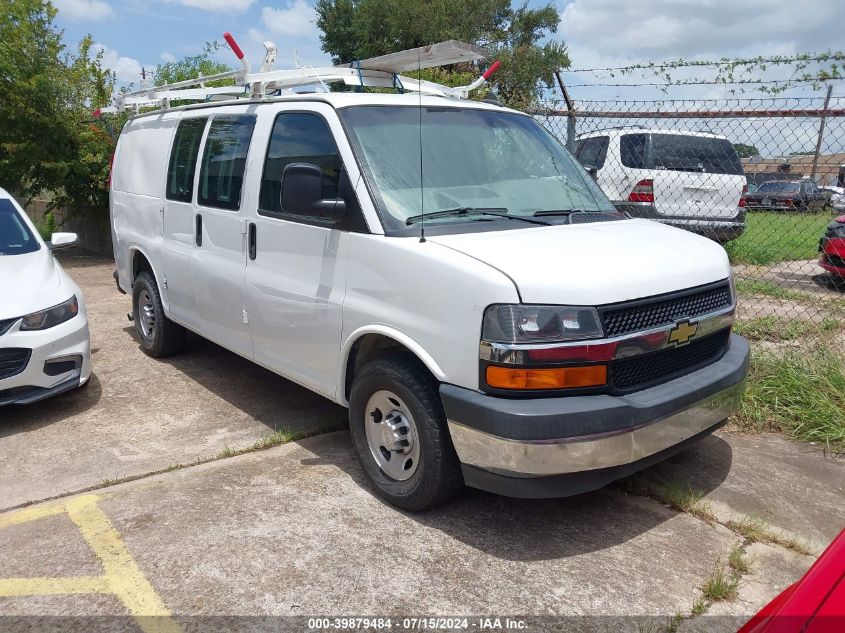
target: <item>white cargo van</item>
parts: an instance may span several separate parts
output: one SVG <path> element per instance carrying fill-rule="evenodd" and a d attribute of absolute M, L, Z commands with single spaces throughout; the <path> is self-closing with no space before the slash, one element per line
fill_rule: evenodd
<path fill-rule="evenodd" d="M 574 155 L 593 176 L 618 209 L 630 217 L 648 218 L 699 233 L 721 242 L 739 237 L 745 230 L 745 195 L 748 189 L 741 161 L 733 145 L 725 137 L 703 132 L 634 128 L 622 128 L 593 132 L 579 137 Z"/>
<path fill-rule="evenodd" d="M 134 321 L 143 350 L 156 357 L 178 352 L 188 329 L 348 408 L 352 440 L 368 477 L 379 494 L 398 506 L 418 511 L 444 501 L 464 484 L 512 496 L 541 497 L 569 495 L 593 489 L 667 457 L 720 426 L 737 407 L 743 391 L 750 347 L 731 331 L 736 306 L 731 271 L 724 249 L 708 239 L 650 221 L 624 218 L 565 149 L 530 116 L 492 104 L 416 94 L 370 94 L 347 92 L 287 96 L 185 106 L 133 117 L 122 131 L 113 163 L 111 217 L 119 288 L 132 296 Z"/>

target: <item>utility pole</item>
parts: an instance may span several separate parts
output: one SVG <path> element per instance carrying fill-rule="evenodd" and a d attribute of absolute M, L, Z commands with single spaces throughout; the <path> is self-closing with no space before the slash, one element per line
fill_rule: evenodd
<path fill-rule="evenodd" d="M 829 83 L 820 121 L 820 126 L 815 151 L 810 179 L 815 182 L 816 173 L 821 149 L 826 122 L 833 86 Z"/>

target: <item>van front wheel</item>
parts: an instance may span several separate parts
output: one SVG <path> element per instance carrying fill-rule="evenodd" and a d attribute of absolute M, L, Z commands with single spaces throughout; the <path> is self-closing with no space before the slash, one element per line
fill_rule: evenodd
<path fill-rule="evenodd" d="M 184 345 L 185 337 L 185 329 L 171 321 L 165 316 L 158 287 L 151 273 L 146 270 L 137 275 L 133 285 L 133 319 L 142 350 L 151 357 L 157 358 L 176 353 Z"/>
<path fill-rule="evenodd" d="M 391 503 L 406 510 L 421 511 L 444 502 L 462 488 L 463 481 L 459 462 L 452 445 L 435 382 L 413 358 L 391 357 L 370 362 L 359 371 L 353 383 L 350 400 L 350 427 L 357 454 L 367 475 L 379 494 Z"/>

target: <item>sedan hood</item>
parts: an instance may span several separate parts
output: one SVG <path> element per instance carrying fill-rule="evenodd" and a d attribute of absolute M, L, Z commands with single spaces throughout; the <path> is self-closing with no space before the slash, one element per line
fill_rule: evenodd
<path fill-rule="evenodd" d="M 432 236 L 428 239 L 484 262 L 504 273 L 514 282 L 523 302 L 546 304 L 601 305 L 666 293 L 726 279 L 731 271 L 726 252 L 717 243 L 689 232 L 646 220 L 618 221 L 454 235 Z"/>
<path fill-rule="evenodd" d="M 48 249 L 42 246 L 40 250 L 32 253 L 0 256 L 0 313 L 0 320 L 22 316 L 60 303 L 71 297 L 62 295 L 63 272 Z"/>

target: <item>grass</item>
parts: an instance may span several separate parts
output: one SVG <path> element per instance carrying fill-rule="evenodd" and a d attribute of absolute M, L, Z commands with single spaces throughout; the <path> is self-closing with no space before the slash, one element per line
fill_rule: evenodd
<path fill-rule="evenodd" d="M 793 350 L 781 351 L 757 350 L 752 358 L 746 393 L 734 421 L 740 427 L 755 430 L 775 430 L 787 433 L 797 439 L 825 443 L 833 452 L 845 452 L 845 361 L 837 351 L 822 348 L 804 351 Z"/>
<path fill-rule="evenodd" d="M 808 320 L 767 315 L 759 318 L 747 320 L 740 320 L 735 323 L 734 329 L 736 333 L 744 336 L 753 341 L 767 341 L 774 342 L 791 341 L 809 336 L 814 336 L 835 331 L 842 327 L 841 319 L 831 316 L 827 316 L 819 323 Z"/>
<path fill-rule="evenodd" d="M 641 477 L 623 480 L 621 484 L 624 490 L 629 493 L 649 497 L 666 504 L 672 509 L 690 514 L 709 523 L 715 522 L 716 518 L 709 503 L 703 500 L 704 492 L 693 489 L 689 483 L 674 481 L 662 483 L 647 480 Z"/>
<path fill-rule="evenodd" d="M 710 578 L 707 579 L 702 587 L 702 599 L 712 602 L 731 600 L 737 598 L 739 581 L 735 574 L 726 573 L 721 564 L 717 563 L 713 573 Z"/>
<path fill-rule="evenodd" d="M 764 265 L 771 264 L 776 262 L 816 258 L 818 241 L 831 218 L 830 214 L 826 212 L 817 214 L 800 213 L 748 212 L 746 219 L 747 227 L 742 236 L 726 244 L 726 249 L 733 263 Z"/>
<path fill-rule="evenodd" d="M 735 574 L 739 574 L 740 575 L 749 573 L 750 567 L 748 560 L 742 547 L 737 545 L 730 553 L 728 559 L 728 564 Z"/>
<path fill-rule="evenodd" d="M 709 604 L 707 600 L 702 597 L 697 597 L 693 602 L 691 609 L 691 616 L 699 616 L 705 614 L 709 608 Z"/>
<path fill-rule="evenodd" d="M 740 278 L 735 281 L 736 287 L 738 294 L 753 295 L 765 295 L 774 298 L 798 301 L 817 301 L 817 296 L 811 294 L 782 287 L 773 282 L 759 279 L 750 279 Z"/>
<path fill-rule="evenodd" d="M 775 544 L 803 555 L 813 555 L 813 551 L 806 542 L 802 540 L 774 529 L 761 518 L 744 516 L 738 520 L 730 521 L 726 524 L 728 528 L 744 537 L 747 543 L 759 542 L 760 543 Z"/>

